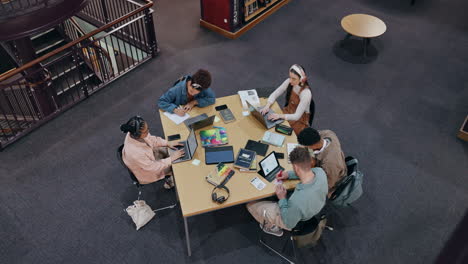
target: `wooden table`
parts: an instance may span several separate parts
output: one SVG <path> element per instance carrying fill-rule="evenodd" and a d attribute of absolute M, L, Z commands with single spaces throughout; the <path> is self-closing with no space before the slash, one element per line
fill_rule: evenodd
<path fill-rule="evenodd" d="M 370 43 L 370 39 L 382 35 L 386 30 L 386 24 L 380 19 L 374 16 L 369 15 L 365 14 L 352 14 L 345 17 L 341 20 L 341 25 L 347 33 L 345 40 L 352 36 L 355 36 L 363 38 L 364 46 L 364 51 L 363 53 L 364 57 L 367 56 L 367 47 Z"/>
<path fill-rule="evenodd" d="M 211 200 L 211 193 L 214 186 L 210 184 L 205 180 L 205 176 L 213 170 L 216 165 L 206 165 L 205 160 L 204 149 L 201 145 L 199 131 L 195 131 L 198 143 L 198 147 L 193 158 L 201 161 L 200 165 L 196 166 L 190 161 L 178 163 L 172 166 L 174 174 L 176 189 L 184 221 L 188 254 L 190 257 L 191 251 L 187 218 L 193 216 L 229 207 L 272 196 L 275 192 L 275 188 L 274 184 L 270 183 L 256 173 L 241 172 L 235 167 L 235 174 L 226 185 L 230 190 L 230 198 L 222 204 L 217 204 Z M 247 116 L 243 116 L 242 111 L 243 111 L 240 99 L 238 95 L 233 95 L 216 99 L 216 104 L 203 108 L 194 108 L 189 114 L 193 117 L 206 112 L 209 116 L 215 114 L 219 117 L 218 111 L 215 111 L 215 106 L 225 104 L 230 108 L 237 121 L 225 124 L 221 119 L 213 125 L 218 126 L 225 127 L 228 135 L 229 145 L 233 146 L 235 158 L 240 148 L 244 148 L 248 140 L 260 140 L 267 129 L 261 124 L 251 115 Z M 189 132 L 184 124 L 177 125 L 173 122 L 160 111 L 160 115 L 164 132 L 166 136 L 173 134 L 180 134 L 182 140 L 186 140 Z M 285 159 L 280 159 L 280 164 L 287 170 L 292 170 L 292 166 L 287 161 L 287 151 L 286 147 L 287 143 L 297 143 L 297 138 L 294 132 L 291 136 L 287 136 L 283 147 L 277 147 L 270 145 L 267 154 L 274 150 L 275 151 L 285 153 Z M 249 181 L 258 176 L 267 186 L 261 191 L 257 190 Z M 293 188 L 298 181 L 288 181 L 283 184 L 289 189 Z M 282 113 L 276 102 L 271 108 L 278 113 Z M 261 103 L 266 104 L 266 98 L 261 98 Z M 258 163 L 264 156 L 257 156 Z M 209 129 L 211 127 L 206 127 L 199 130 Z M 232 168 L 232 164 L 227 164 Z M 286 121 L 284 124 L 288 125 Z"/>

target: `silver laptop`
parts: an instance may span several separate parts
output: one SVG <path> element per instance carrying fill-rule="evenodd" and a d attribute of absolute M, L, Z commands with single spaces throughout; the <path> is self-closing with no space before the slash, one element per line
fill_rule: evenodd
<path fill-rule="evenodd" d="M 213 115 L 211 116 L 193 123 L 190 126 L 190 128 L 194 130 L 198 130 L 205 127 L 213 125 L 215 117 L 217 116 Z"/>
<path fill-rule="evenodd" d="M 190 130 L 192 125 L 195 123 L 205 119 L 208 118 L 208 115 L 205 113 L 202 114 L 191 118 L 186 119 L 184 122 L 184 123 L 189 130 Z"/>
<path fill-rule="evenodd" d="M 178 142 L 183 144 L 183 146 L 179 146 L 175 147 L 178 148 L 174 150 L 170 148 L 168 149 L 169 155 L 170 155 L 178 149 L 183 149 L 185 153 L 184 156 L 172 162 L 174 163 L 178 163 L 180 162 L 192 160 L 193 157 L 198 146 L 197 140 L 196 139 L 195 132 L 192 128 L 188 137 L 186 141 L 184 141 Z"/>
<path fill-rule="evenodd" d="M 249 110 L 251 114 L 252 115 L 261 123 L 268 129 L 272 128 L 273 127 L 277 124 L 280 124 L 285 120 L 281 119 L 274 121 L 272 121 L 268 120 L 268 115 L 271 114 L 275 113 L 272 109 L 268 110 L 270 111 L 264 115 L 261 114 L 260 111 L 263 107 L 264 106 L 259 107 L 255 107 L 248 102 L 250 101 L 247 101 L 248 107 L 249 105 Z"/>

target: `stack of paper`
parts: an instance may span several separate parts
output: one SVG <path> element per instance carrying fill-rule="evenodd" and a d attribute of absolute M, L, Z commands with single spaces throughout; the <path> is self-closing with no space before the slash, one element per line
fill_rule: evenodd
<path fill-rule="evenodd" d="M 290 153 L 298 146 L 300 146 L 300 144 L 294 143 L 287 143 L 287 151 L 288 159 L 288 163 L 291 163 L 289 157 Z"/>
<path fill-rule="evenodd" d="M 260 100 L 258 96 L 257 91 L 254 89 L 250 90 L 237 91 L 240 97 L 243 109 L 248 111 L 248 107 L 247 102 L 248 100 L 250 104 L 256 107 L 260 107 Z"/>
<path fill-rule="evenodd" d="M 187 119 L 190 118 L 190 115 L 186 113 L 185 114 L 184 116 L 179 116 L 179 115 L 167 112 L 164 112 L 165 117 L 166 116 L 172 121 L 176 124 L 178 125 Z"/>

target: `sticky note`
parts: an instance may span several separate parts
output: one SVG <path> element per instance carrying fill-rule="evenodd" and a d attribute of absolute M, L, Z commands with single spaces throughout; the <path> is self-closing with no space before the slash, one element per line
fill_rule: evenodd
<path fill-rule="evenodd" d="M 197 159 L 194 159 L 192 162 L 193 165 L 198 166 L 199 165 L 201 161 Z"/>
<path fill-rule="evenodd" d="M 253 186 L 259 190 L 261 190 L 265 188 L 266 184 L 261 180 L 257 177 L 256 177 L 250 181 Z"/>

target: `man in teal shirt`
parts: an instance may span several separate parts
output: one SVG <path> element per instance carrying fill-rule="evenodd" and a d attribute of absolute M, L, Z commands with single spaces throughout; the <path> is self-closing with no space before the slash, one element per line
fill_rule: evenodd
<path fill-rule="evenodd" d="M 275 178 L 280 181 L 288 179 L 298 179 L 300 180 L 291 196 L 287 199 L 287 192 L 281 183 L 276 186 L 276 194 L 279 202 L 265 201 L 258 201 L 247 204 L 247 208 L 252 215 L 263 227 L 263 231 L 272 235 L 281 236 L 283 233 L 282 229 L 290 230 L 296 226 L 298 222 L 310 219 L 319 213 L 325 204 L 326 198 L 328 191 L 327 177 L 323 169 L 319 168 L 310 168 L 311 158 L 307 149 L 303 147 L 297 147 L 290 153 L 290 158 L 294 171 L 290 171 L 286 173 L 280 172 Z"/>

